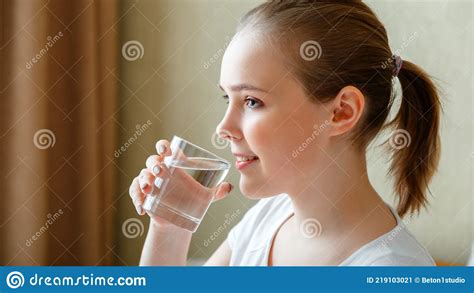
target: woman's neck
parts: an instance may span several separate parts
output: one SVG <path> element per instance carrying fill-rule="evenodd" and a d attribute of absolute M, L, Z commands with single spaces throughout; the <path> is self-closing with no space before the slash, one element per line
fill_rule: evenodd
<path fill-rule="evenodd" d="M 326 162 L 326 170 L 317 178 L 312 178 L 307 182 L 303 182 L 300 189 L 288 192 L 293 204 L 294 215 L 292 220 L 294 227 L 305 233 L 314 233 L 327 239 L 334 238 L 353 230 L 371 214 L 377 207 L 386 209 L 384 203 L 372 186 L 368 178 L 365 156 L 347 151 L 343 155 Z M 313 225 L 307 227 L 304 225 Z M 308 228 L 307 232 L 303 231 Z"/>

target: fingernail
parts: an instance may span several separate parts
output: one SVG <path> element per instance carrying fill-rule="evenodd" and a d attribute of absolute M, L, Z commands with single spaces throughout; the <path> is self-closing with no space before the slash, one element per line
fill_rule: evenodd
<path fill-rule="evenodd" d="M 229 193 L 233 190 L 234 186 L 233 185 L 229 183 L 230 187 L 229 188 Z"/>
<path fill-rule="evenodd" d="M 137 213 L 140 215 L 142 215 L 143 211 L 143 209 L 141 205 L 137 205 L 136 208 Z"/>
<path fill-rule="evenodd" d="M 157 165 L 155 165 L 152 169 L 154 175 L 157 176 L 158 176 L 158 175 L 160 172 L 161 168 Z"/>
<path fill-rule="evenodd" d="M 160 145 L 158 150 L 159 152 L 159 154 L 163 154 L 164 153 L 166 149 L 164 145 Z"/>
<path fill-rule="evenodd" d="M 160 188 L 162 184 L 163 180 L 161 177 L 157 177 L 154 182 L 156 187 Z"/>

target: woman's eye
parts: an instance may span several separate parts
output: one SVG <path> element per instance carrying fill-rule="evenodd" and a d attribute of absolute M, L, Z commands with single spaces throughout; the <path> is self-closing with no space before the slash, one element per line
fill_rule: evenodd
<path fill-rule="evenodd" d="M 248 98 L 245 99 L 245 103 L 250 109 L 254 109 L 259 107 L 263 104 L 261 102 L 253 98 L 248 97 Z M 229 103 L 229 95 L 223 95 L 222 98 L 227 101 L 226 102 L 227 106 Z"/>
<path fill-rule="evenodd" d="M 246 101 L 246 105 L 250 106 L 248 107 L 252 109 L 253 109 L 257 108 L 261 106 L 261 102 L 255 99 L 251 98 L 248 98 L 244 101 Z M 257 106 L 255 108 L 255 105 L 259 105 Z"/>

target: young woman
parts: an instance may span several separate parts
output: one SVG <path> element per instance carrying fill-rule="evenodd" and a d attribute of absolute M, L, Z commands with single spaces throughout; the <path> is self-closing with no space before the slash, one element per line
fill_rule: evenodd
<path fill-rule="evenodd" d="M 245 196 L 260 200 L 230 232 L 228 237 L 208 261 L 206 265 L 363 265 L 434 265 L 434 261 L 426 250 L 404 226 L 401 217 L 418 211 L 427 204 L 427 188 L 439 161 L 439 125 L 440 103 L 436 88 L 426 73 L 416 65 L 392 54 L 384 27 L 369 7 L 360 1 L 271 1 L 260 5 L 245 15 L 223 57 L 220 80 L 228 105 L 226 113 L 216 130 L 220 137 L 229 140 L 232 152 L 237 158 L 236 166 L 240 173 L 240 189 Z M 140 262 L 141 265 L 185 265 L 191 234 L 153 215 Z M 403 135 L 404 144 L 400 145 L 397 138 L 388 142 L 392 160 L 389 173 L 394 182 L 399 201 L 396 210 L 384 202 L 368 180 L 365 153 L 368 145 L 380 131 L 388 127 Z M 143 170 L 130 186 L 130 194 L 139 214 L 145 214 L 141 207 L 145 194 L 150 192 L 155 179 L 166 174 L 166 166 L 162 164 L 164 156 L 170 155 L 169 142 L 162 140 L 157 143 L 158 155 L 149 157 Z M 393 102 L 396 77 L 402 86 L 400 109 L 390 122 L 388 116 Z M 231 185 L 224 181 L 216 191 L 216 200 L 224 197 L 231 189 Z"/>

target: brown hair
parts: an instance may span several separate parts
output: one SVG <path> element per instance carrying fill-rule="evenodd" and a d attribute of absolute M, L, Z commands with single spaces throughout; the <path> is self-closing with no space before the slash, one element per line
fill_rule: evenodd
<path fill-rule="evenodd" d="M 386 30 L 374 13 L 368 6 L 360 1 L 344 1 L 340 0 L 324 1 L 268 1 L 249 11 L 241 20 L 237 29 L 238 33 L 248 28 L 258 32 L 285 56 L 285 64 L 305 89 L 309 97 L 316 102 L 323 103 L 333 99 L 344 86 L 351 85 L 357 87 L 364 95 L 366 102 L 363 116 L 352 136 L 352 141 L 363 150 L 382 129 L 392 128 L 405 134 L 403 146 L 397 145 L 400 139 L 390 140 L 392 147 L 392 162 L 388 173 L 395 177 L 395 190 L 399 196 L 398 213 L 402 216 L 408 213 L 419 212 L 420 208 L 426 206 L 428 185 L 438 165 L 440 145 L 438 132 L 441 107 L 437 90 L 427 73 L 411 62 L 404 60 L 397 76 L 402 88 L 402 98 L 399 111 L 394 119 L 385 124 L 394 100 L 395 93 L 392 75 L 395 64 L 388 42 Z"/>

